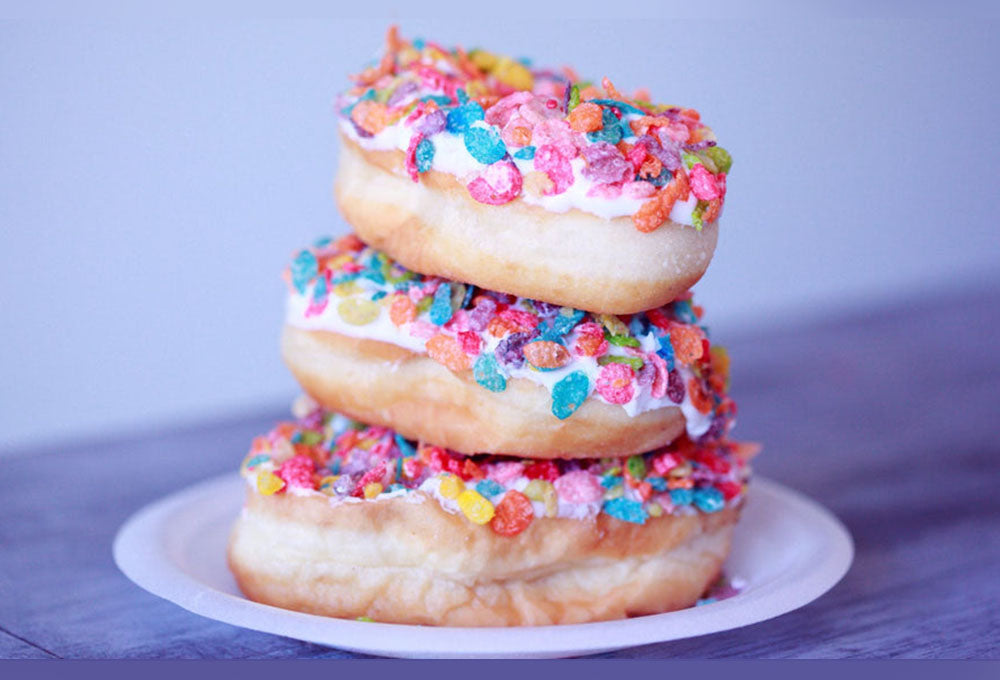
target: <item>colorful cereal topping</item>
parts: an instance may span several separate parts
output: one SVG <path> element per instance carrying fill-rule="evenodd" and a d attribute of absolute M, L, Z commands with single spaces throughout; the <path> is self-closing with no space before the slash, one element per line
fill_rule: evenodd
<path fill-rule="evenodd" d="M 648 93 L 640 90 L 632 98 L 620 93 L 606 77 L 599 83 L 581 80 L 571 69 L 539 69 L 526 62 L 480 50 L 447 49 L 427 40 L 404 41 L 394 27 L 389 30 L 382 58 L 351 78 L 354 84 L 337 100 L 344 133 L 363 148 L 405 152 L 405 169 L 415 183 L 431 168 L 456 176 L 477 202 L 500 206 L 518 198 L 560 213 L 573 207 L 608 218 L 630 215 L 637 229 L 649 233 L 669 220 L 699 229 L 717 219 L 723 207 L 732 159 L 694 109 L 650 103 Z"/>
<path fill-rule="evenodd" d="M 552 417 L 566 420 L 590 398 L 623 407 L 630 416 L 674 404 L 682 408 L 691 438 L 716 437 L 728 430 L 736 409 L 728 394 L 728 360 L 722 347 L 710 345 L 707 329 L 699 324 L 703 312 L 688 296 L 662 307 L 627 316 L 598 315 L 413 273 L 350 235 L 335 241 L 326 238 L 297 254 L 285 274 L 290 286 L 288 322 L 301 328 L 325 330 L 392 343 L 425 354 L 456 372 L 471 371 L 471 377 L 488 391 L 504 392 L 512 378 L 522 378 L 544 385 L 551 394 Z"/>
<path fill-rule="evenodd" d="M 394 497 L 417 492 L 434 497 L 445 509 L 507 537 L 517 535 L 539 517 L 593 518 L 602 512 L 621 521 L 640 524 L 659 516 L 717 512 L 742 500 L 749 473 L 748 461 L 756 452 L 756 447 L 720 439 L 698 444 L 685 437 L 662 449 L 626 459 L 564 460 L 531 460 L 493 454 L 463 456 L 436 446 L 407 441 L 388 428 L 368 426 L 322 409 L 305 396 L 295 405 L 299 419 L 281 423 L 265 435 L 255 438 L 240 471 L 259 494 L 326 495 L 333 502 L 354 502 Z"/>

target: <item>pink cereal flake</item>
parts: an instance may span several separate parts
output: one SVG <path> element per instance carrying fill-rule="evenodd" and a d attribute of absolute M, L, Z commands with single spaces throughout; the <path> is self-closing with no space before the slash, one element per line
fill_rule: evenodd
<path fill-rule="evenodd" d="M 655 372 L 651 386 L 650 393 L 653 398 L 658 399 L 664 397 L 669 383 L 668 368 L 664 359 L 654 352 L 644 355 L 645 360 L 655 368 Z"/>
<path fill-rule="evenodd" d="M 715 176 L 706 169 L 704 165 L 700 164 L 695 164 L 689 172 L 689 182 L 691 190 L 699 200 L 703 200 L 708 201 L 720 197 L 721 193 L 718 185 Z"/>
<path fill-rule="evenodd" d="M 554 486 L 559 498 L 571 503 L 590 503 L 600 500 L 603 496 L 604 490 L 595 476 L 588 472 L 581 470 L 577 470 L 566 473 L 554 481 Z"/>
<path fill-rule="evenodd" d="M 619 363 L 608 363 L 602 368 L 596 383 L 596 388 L 599 394 L 608 402 L 614 404 L 624 404 L 630 402 L 634 395 L 634 382 L 635 374 L 630 365 Z"/>
<path fill-rule="evenodd" d="M 456 333 L 470 330 L 470 326 L 469 313 L 464 309 L 458 309 L 453 314 L 452 318 L 444 325 L 444 329 Z"/>
<path fill-rule="evenodd" d="M 547 98 L 542 96 L 534 96 L 518 108 L 518 114 L 533 125 L 536 125 L 548 120 L 556 118 L 561 118 L 561 112 L 556 108 L 547 106 Z"/>
<path fill-rule="evenodd" d="M 672 121 L 660 128 L 660 134 L 665 135 L 675 142 L 682 144 L 686 142 L 690 136 L 690 131 L 687 126 L 680 122 Z"/>
<path fill-rule="evenodd" d="M 479 354 L 481 349 L 482 339 L 478 333 L 466 330 L 457 333 L 457 339 L 463 351 L 468 355 L 475 356 Z"/>
<path fill-rule="evenodd" d="M 652 462 L 653 468 L 659 475 L 665 475 L 680 463 L 677 457 L 671 453 L 664 453 L 655 457 Z"/>
<path fill-rule="evenodd" d="M 562 154 L 559 147 L 553 144 L 547 144 L 537 148 L 534 159 L 534 166 L 537 170 L 545 173 L 554 185 L 542 193 L 546 195 L 553 195 L 565 192 L 575 182 L 570 159 Z"/>
<path fill-rule="evenodd" d="M 532 131 L 532 144 L 539 148 L 548 145 L 554 145 L 559 151 L 560 155 L 567 158 L 574 158 L 577 154 L 581 136 L 573 131 L 565 120 L 557 119 L 547 119 L 536 124 Z"/>
<path fill-rule="evenodd" d="M 387 438 L 381 438 L 371 447 L 370 452 L 374 458 L 382 458 L 387 457 L 393 445 L 393 442 Z"/>
<path fill-rule="evenodd" d="M 532 93 L 527 91 L 518 91 L 501 99 L 485 111 L 485 122 L 491 125 L 502 127 L 506 126 L 518 108 L 533 98 Z"/>
<path fill-rule="evenodd" d="M 286 482 L 289 487 L 304 488 L 313 488 L 313 481 L 312 476 L 315 469 L 315 464 L 313 460 L 307 456 L 303 455 L 295 455 L 282 463 L 276 471 L 276 475 Z"/>
<path fill-rule="evenodd" d="M 523 475 L 525 465 L 523 463 L 506 461 L 493 464 L 489 469 L 487 476 L 488 478 L 501 484 L 505 484 Z"/>
<path fill-rule="evenodd" d="M 416 132 L 411 138 L 406 152 L 405 161 L 405 168 L 411 179 L 415 182 L 419 182 L 419 175 L 416 160 L 416 150 L 423 138 L 422 133 Z"/>
<path fill-rule="evenodd" d="M 520 194 L 522 187 L 522 177 L 516 166 L 509 160 L 501 160 L 488 166 L 474 179 L 466 187 L 474 200 L 489 205 L 503 205 L 513 200 Z"/>

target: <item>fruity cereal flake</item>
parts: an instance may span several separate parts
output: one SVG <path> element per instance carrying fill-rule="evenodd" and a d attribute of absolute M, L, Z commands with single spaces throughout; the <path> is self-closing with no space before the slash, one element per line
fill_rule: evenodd
<path fill-rule="evenodd" d="M 421 175 L 433 169 L 454 176 L 477 202 L 497 206 L 519 199 L 557 213 L 575 209 L 607 218 L 630 216 L 637 230 L 651 232 L 669 220 L 698 229 L 717 220 L 723 207 L 732 159 L 694 109 L 650 103 L 646 92 L 628 98 L 606 78 L 598 83 L 581 80 L 571 69 L 553 70 L 478 49 L 446 48 L 426 40 L 405 41 L 391 28 L 381 57 L 352 78 L 354 85 L 338 97 L 341 133 L 364 150 L 402 150 L 408 175 L 418 183 Z"/>
<path fill-rule="evenodd" d="M 542 461 L 489 454 L 465 457 L 435 446 L 409 441 L 387 428 L 368 426 L 318 407 L 306 397 L 296 403 L 300 419 L 281 423 L 254 441 L 240 472 L 258 494 L 324 495 L 334 504 L 373 501 L 421 493 L 433 498 L 447 511 L 463 515 L 472 523 L 489 526 L 499 535 L 512 536 L 524 531 L 537 517 L 587 519 L 602 513 L 638 525 L 658 516 L 716 512 L 742 502 L 749 473 L 749 462 L 757 447 L 721 439 L 696 443 L 685 437 L 661 449 L 625 459 L 557 460 Z"/>
<path fill-rule="evenodd" d="M 286 319 L 289 325 L 389 343 L 428 356 L 456 372 L 468 371 L 483 390 L 505 392 L 511 379 L 525 379 L 544 386 L 550 393 L 552 418 L 569 419 L 589 398 L 621 406 L 629 416 L 668 406 L 678 406 L 684 414 L 689 438 L 719 437 L 731 428 L 736 406 L 727 394 L 728 362 L 724 348 L 710 344 L 707 327 L 700 325 L 702 310 L 687 296 L 664 306 L 633 315 L 595 314 L 411 272 L 350 234 L 337 240 L 322 239 L 296 255 L 285 273 L 290 289 Z"/>

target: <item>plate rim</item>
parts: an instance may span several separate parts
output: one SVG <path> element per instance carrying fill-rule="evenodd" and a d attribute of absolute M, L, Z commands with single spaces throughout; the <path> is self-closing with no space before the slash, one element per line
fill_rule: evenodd
<path fill-rule="evenodd" d="M 392 656 L 436 658 L 523 658 L 590 654 L 705 635 L 762 622 L 805 606 L 833 588 L 849 570 L 854 558 L 854 542 L 848 530 L 832 512 L 800 492 L 758 475 L 751 480 L 751 496 L 764 494 L 790 507 L 800 520 L 804 518 L 821 530 L 828 555 L 816 568 L 800 576 L 795 590 L 779 600 L 772 591 L 781 591 L 782 584 L 765 583 L 748 597 L 746 593 L 702 607 L 613 621 L 524 627 L 441 627 L 357 621 L 309 614 L 258 603 L 223 591 L 196 578 L 171 559 L 167 551 L 168 520 L 198 500 L 210 500 L 226 487 L 244 483 L 237 473 L 233 472 L 203 480 L 167 495 L 142 507 L 126 520 L 116 534 L 111 548 L 116 566 L 135 585 L 190 612 L 223 623 L 354 652 Z M 684 632 L 666 634 L 660 625 L 675 621 L 682 613 L 686 620 Z M 393 640 L 383 645 L 371 645 L 372 640 Z M 585 641 L 600 638 L 599 647 Z M 317 627 L 329 633 L 316 635 Z M 482 639 L 492 641 L 487 649 Z"/>

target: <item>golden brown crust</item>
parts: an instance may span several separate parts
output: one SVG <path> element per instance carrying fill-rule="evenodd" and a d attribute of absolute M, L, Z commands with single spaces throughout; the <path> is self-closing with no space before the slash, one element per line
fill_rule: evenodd
<path fill-rule="evenodd" d="M 425 441 L 463 453 L 496 452 L 535 458 L 588 458 L 639 454 L 666 445 L 682 433 L 686 422 L 679 408 L 673 406 L 649 411 L 630 418 L 622 407 L 590 398 L 570 417 L 561 421 L 551 414 L 551 396 L 547 388 L 524 379 L 510 379 L 504 392 L 494 393 L 476 383 L 469 369 L 457 374 L 427 356 L 416 354 L 402 347 L 374 340 L 353 338 L 328 331 L 310 331 L 286 325 L 282 339 L 282 350 L 285 362 L 305 391 L 323 406 L 364 422 L 393 428 L 408 438 Z"/>
<path fill-rule="evenodd" d="M 402 151 L 365 151 L 344 136 L 335 192 L 342 213 L 363 240 L 416 272 L 437 275 L 491 289 L 595 312 L 615 314 L 634 313 L 666 304 L 695 284 L 709 265 L 718 238 L 717 222 L 705 226 L 700 233 L 691 227 L 669 222 L 650 234 L 637 231 L 628 217 L 606 219 L 576 210 L 556 214 L 518 199 L 501 206 L 480 205 L 453 176 L 432 170 L 415 183 L 404 173 Z"/>
<path fill-rule="evenodd" d="M 250 599 L 294 610 L 347 618 L 367 616 L 382 622 L 467 626 L 499 626 L 577 623 L 668 611 L 691 606 L 717 577 L 728 550 L 731 533 L 740 513 L 737 507 L 706 515 L 666 516 L 648 520 L 645 525 L 629 524 L 603 514 L 592 520 L 536 518 L 522 534 L 506 538 L 447 511 L 422 491 L 396 498 L 333 505 L 323 496 L 260 495 L 251 490 L 244 510 L 232 533 L 227 557 L 241 589 Z"/>

